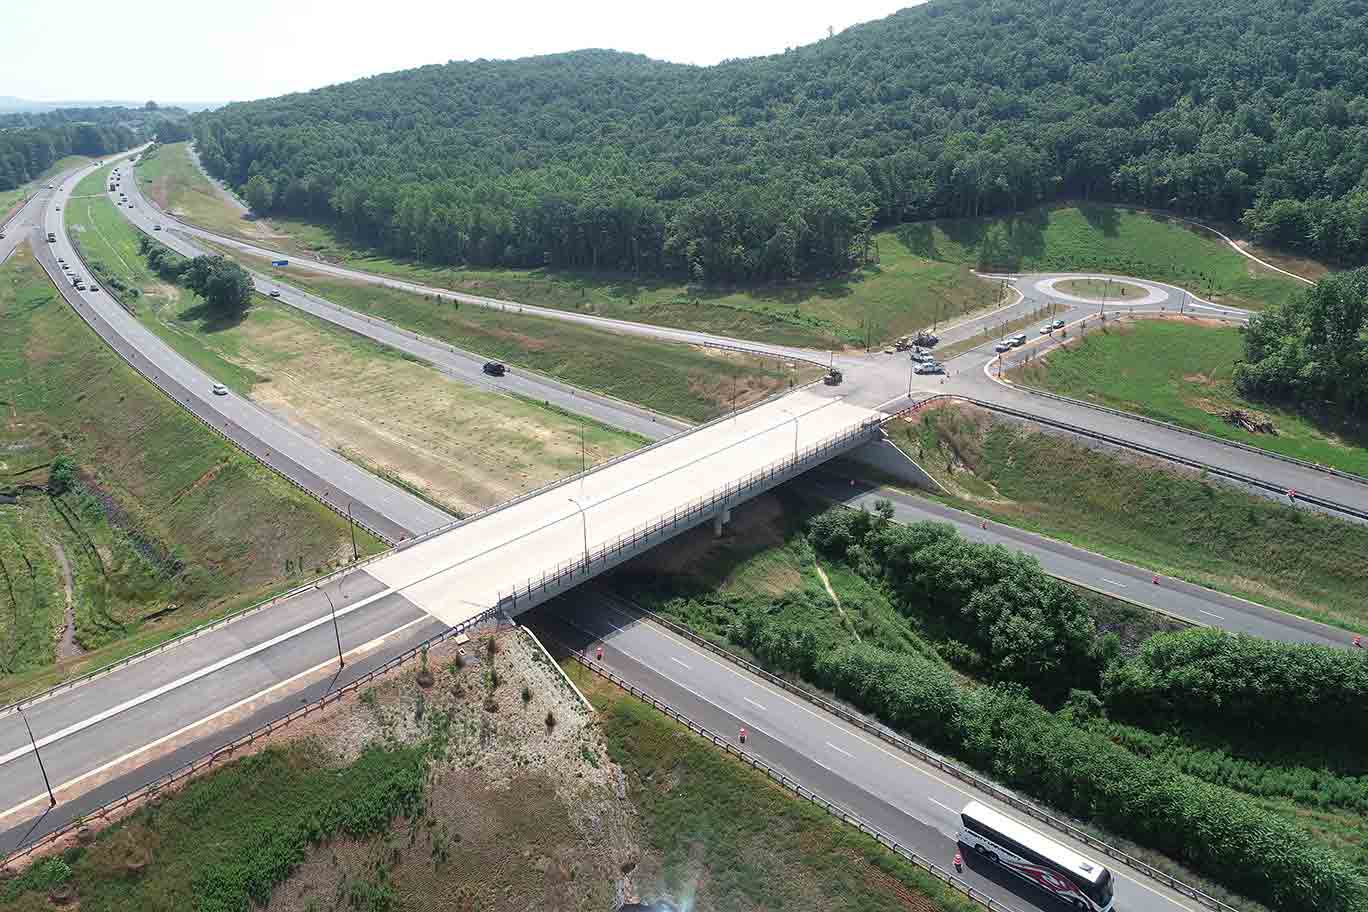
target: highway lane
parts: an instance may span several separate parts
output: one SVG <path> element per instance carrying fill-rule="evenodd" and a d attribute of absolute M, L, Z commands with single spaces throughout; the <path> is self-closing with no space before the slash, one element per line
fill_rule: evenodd
<path fill-rule="evenodd" d="M 953 858 L 960 811 L 969 800 L 977 800 L 1038 828 L 1036 823 L 940 771 L 911 757 L 625 609 L 620 603 L 592 590 L 579 590 L 519 618 L 545 640 L 587 651 L 602 643 L 605 665 L 613 672 L 722 737 L 734 737 L 743 724 L 748 730 L 748 750 L 907 847 L 947 867 Z M 1198 909 L 1192 902 L 1123 867 L 1112 865 L 1116 881 L 1116 907 L 1127 912 L 1173 912 Z M 1052 897 L 975 859 L 965 868 L 965 881 L 1018 909 L 1056 910 L 1062 908 Z M 1048 835 L 1097 860 L 1093 851 L 1051 830 Z"/>
<path fill-rule="evenodd" d="M 613 427 L 658 440 L 690 427 L 688 423 L 612 397 L 580 389 L 531 371 L 512 369 L 501 378 L 485 374 L 482 367 L 488 358 L 394 326 L 387 322 L 338 305 L 289 283 L 288 274 L 268 274 L 249 269 L 257 291 L 266 296 L 274 293 L 277 300 L 334 325 L 423 360 L 451 378 L 478 388 L 521 396 L 553 405 Z M 120 213 L 142 232 L 187 257 L 216 253 L 178 232 L 169 231 L 156 205 L 143 195 L 133 172 L 120 182 L 117 192 L 105 191 Z M 130 206 L 118 206 L 120 192 L 128 194 Z M 159 223 L 164 230 L 154 230 Z"/>
<path fill-rule="evenodd" d="M 63 257 L 84 276 L 91 276 L 66 235 L 62 213 L 54 210 L 69 201 L 74 186 L 94 166 L 82 170 L 62 183 L 45 207 L 42 228 L 30 232 L 36 256 L 67 301 L 118 353 L 199 418 L 222 432 L 238 445 L 343 514 L 350 508 L 358 521 L 392 543 L 449 524 L 453 518 L 410 493 L 361 470 L 342 457 L 326 449 L 254 403 L 235 394 L 220 396 L 212 394 L 214 379 L 180 356 L 129 314 L 104 290 L 79 292 L 66 280 L 55 258 Z M 57 243 L 46 243 L 43 231 L 56 233 Z"/>
<path fill-rule="evenodd" d="M 1338 477 L 1172 429 L 1030 394 L 987 377 L 983 369 L 995 358 L 990 341 L 947 363 L 947 377 L 912 375 L 910 361 L 903 355 L 836 353 L 834 362 L 848 372 L 842 392 L 854 403 L 893 410 L 910 402 L 909 394 L 960 393 L 1115 436 L 1202 463 L 1260 478 L 1282 489 L 1300 491 L 1360 509 L 1368 509 L 1368 484 Z M 620 332 L 699 344 L 733 345 L 763 351 L 776 356 L 824 361 L 828 353 L 728 338 L 701 332 L 617 320 L 456 293 L 449 290 L 396 280 L 326 263 L 291 257 L 291 262 L 313 270 L 407 290 L 592 325 Z M 1084 274 L 1036 274 L 1011 277 L 1020 299 L 1003 310 L 962 320 L 941 332 L 946 344 L 972 337 L 987 327 L 1021 316 L 1051 299 L 1067 305 L 1059 316 L 1071 324 L 1096 318 L 1097 305 L 1066 301 L 1061 293 L 1040 287 L 1042 283 Z M 1126 282 L 1155 290 L 1153 303 L 1142 305 L 1108 303 L 1106 312 L 1196 309 L 1203 315 L 1238 320 L 1248 318 L 1245 312 L 1212 304 L 1172 285 L 1125 278 Z M 217 234 L 164 216 L 178 231 L 263 256 L 279 257 L 283 254 Z M 1037 330 L 1034 324 L 1023 331 L 1034 341 Z"/>
<path fill-rule="evenodd" d="M 356 571 L 264 610 L 179 644 L 172 649 L 118 669 L 94 683 L 59 692 L 27 704 L 25 712 L 39 746 L 48 775 L 63 802 L 83 785 L 93 785 L 101 769 L 122 756 L 137 755 L 137 764 L 157 757 L 140 752 L 189 726 L 313 669 L 337 664 L 339 635 L 343 652 L 361 649 L 388 657 L 396 652 L 379 640 L 423 631 L 429 637 L 446 627 L 363 571 Z M 0 826 L 14 825 L 47 807 L 44 785 L 21 716 L 12 711 L 0 716 Z M 336 606 L 337 634 L 332 627 L 332 606 Z"/>
<path fill-rule="evenodd" d="M 895 519 L 900 522 L 933 521 L 952 524 L 965 539 L 999 545 L 1035 557 L 1049 574 L 1199 625 L 1285 642 L 1350 648 L 1350 633 L 1162 574 L 1157 575 L 1151 571 L 1086 550 L 1058 540 L 992 521 L 978 517 L 931 500 L 866 483 L 851 484 L 819 470 L 808 475 L 804 483 L 809 491 L 852 507 L 872 509 L 879 499 L 892 501 Z"/>

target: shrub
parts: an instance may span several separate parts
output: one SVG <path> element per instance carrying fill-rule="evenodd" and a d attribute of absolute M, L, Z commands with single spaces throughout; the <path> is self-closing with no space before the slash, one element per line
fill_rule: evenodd
<path fill-rule="evenodd" d="M 1103 695 L 1113 715 L 1152 722 L 1155 718 L 1239 727 L 1256 726 L 1280 736 L 1368 745 L 1368 720 L 1362 709 L 1368 702 L 1368 663 L 1360 654 L 1313 645 L 1281 643 L 1209 629 L 1195 629 L 1157 635 L 1146 641 L 1133 657 L 1112 665 L 1104 676 Z"/>

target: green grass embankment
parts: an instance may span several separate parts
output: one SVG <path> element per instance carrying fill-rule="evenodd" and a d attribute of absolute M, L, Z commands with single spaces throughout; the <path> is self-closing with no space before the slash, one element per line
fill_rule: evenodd
<path fill-rule="evenodd" d="M 1020 383 L 1172 423 L 1265 450 L 1368 477 L 1368 429 L 1330 416 L 1314 416 L 1243 397 L 1233 384 L 1235 365 L 1245 354 L 1239 328 L 1178 319 L 1149 319 L 1109 325 L 1008 374 L 1011 379 Z M 1231 409 L 1265 414 L 1273 423 L 1276 433 L 1252 432 L 1232 424 L 1222 416 Z"/>
<path fill-rule="evenodd" d="M 25 484 L 31 489 L 19 499 L 20 523 L 60 540 L 73 566 L 77 643 L 92 652 L 0 679 L 0 701 L 89 669 L 291 585 L 296 573 L 327 567 L 351 555 L 346 521 L 212 434 L 112 354 L 63 301 L 32 257 L 23 249 L 0 270 L 0 389 L 5 390 L 5 420 L 0 425 L 0 461 L 7 485 Z M 42 493 L 51 461 L 64 454 L 75 463 L 79 482 L 70 492 L 53 499 Z M 49 599 L 46 620 L 35 618 L 32 624 L 52 627 L 57 610 Z M 368 554 L 381 544 L 364 533 L 359 539 Z"/>
<path fill-rule="evenodd" d="M 1362 595 L 1368 591 L 1368 570 L 1361 558 L 1368 550 L 1368 528 L 1258 497 L 1151 460 L 1139 460 L 1097 451 L 1067 439 L 996 420 L 977 410 L 947 406 L 925 413 L 919 423 L 890 425 L 893 440 L 954 493 L 947 501 L 955 506 L 1123 560 L 1297 614 L 1353 630 L 1368 631 L 1368 610 Z"/>

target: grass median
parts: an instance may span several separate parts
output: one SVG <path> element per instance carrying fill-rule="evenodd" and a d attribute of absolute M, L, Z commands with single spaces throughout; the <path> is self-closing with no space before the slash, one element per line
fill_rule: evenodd
<path fill-rule="evenodd" d="M 68 224 L 79 227 L 81 251 L 98 273 L 119 277 L 138 319 L 184 357 L 239 394 L 253 398 L 336 451 L 454 513 L 472 513 L 580 469 L 582 436 L 589 461 L 606 460 L 644 444 L 643 439 L 535 402 L 474 388 L 451 379 L 422 362 L 258 295 L 243 319 L 225 320 L 212 313 L 196 295 L 153 274 L 138 247 L 138 233 L 105 198 L 90 198 L 70 214 Z"/>

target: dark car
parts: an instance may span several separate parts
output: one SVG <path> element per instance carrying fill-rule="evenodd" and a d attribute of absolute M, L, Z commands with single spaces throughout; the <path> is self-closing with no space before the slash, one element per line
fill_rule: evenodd
<path fill-rule="evenodd" d="M 494 376 L 503 376 L 506 372 L 506 366 L 500 362 L 494 361 L 488 361 L 483 366 L 484 373 Z"/>

